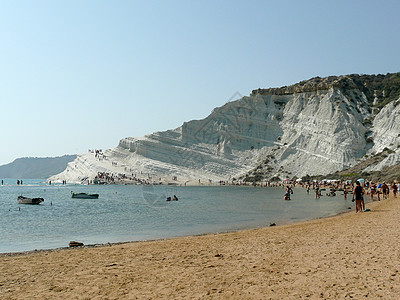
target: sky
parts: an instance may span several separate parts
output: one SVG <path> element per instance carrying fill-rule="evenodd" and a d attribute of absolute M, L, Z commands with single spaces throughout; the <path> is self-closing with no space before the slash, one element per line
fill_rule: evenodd
<path fill-rule="evenodd" d="M 21 157 L 48 157 L 84 153 L 91 149 L 107 149 L 116 147 L 120 139 L 127 137 L 140 137 L 153 132 L 176 128 L 186 121 L 205 118 L 216 107 L 250 94 L 253 89 L 285 86 L 317 76 L 356 74 L 383 74 L 400 71 L 400 17 L 400 0 L 344 0 L 326 1 L 316 0 L 242 1 L 228 0 L 175 1 L 171 0 L 155 1 L 101 1 L 97 0 L 45 1 L 0 0 L 0 166 Z"/>

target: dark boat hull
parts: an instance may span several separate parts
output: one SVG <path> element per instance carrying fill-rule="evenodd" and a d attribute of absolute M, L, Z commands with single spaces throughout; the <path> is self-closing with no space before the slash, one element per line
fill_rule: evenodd
<path fill-rule="evenodd" d="M 94 194 L 78 193 L 72 193 L 72 198 L 87 199 L 98 199 L 99 195 L 98 194 Z"/>
<path fill-rule="evenodd" d="M 29 198 L 21 196 L 18 196 L 18 202 L 21 204 L 26 204 L 37 205 L 44 201 L 44 199 L 42 198 Z"/>

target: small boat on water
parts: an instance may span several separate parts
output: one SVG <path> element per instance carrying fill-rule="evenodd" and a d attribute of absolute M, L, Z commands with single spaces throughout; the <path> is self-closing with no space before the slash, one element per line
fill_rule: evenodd
<path fill-rule="evenodd" d="M 42 198 L 31 198 L 25 197 L 21 195 L 22 196 L 18 196 L 18 202 L 21 204 L 41 204 L 39 203 L 44 202 L 44 199 Z"/>
<path fill-rule="evenodd" d="M 72 198 L 89 199 L 98 199 L 99 195 L 100 194 L 96 194 L 80 193 L 73 193 L 71 190 L 71 196 Z"/>

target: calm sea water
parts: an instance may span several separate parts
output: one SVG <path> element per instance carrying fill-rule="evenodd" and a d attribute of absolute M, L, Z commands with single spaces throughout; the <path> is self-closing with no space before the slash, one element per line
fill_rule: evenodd
<path fill-rule="evenodd" d="M 88 244 L 93 244 L 143 240 L 229 231 L 267 226 L 271 223 L 282 224 L 332 215 L 342 212 L 353 206 L 351 200 L 344 200 L 342 193 L 335 197 L 326 197 L 316 200 L 312 193 L 308 196 L 304 189 L 295 188 L 291 201 L 283 201 L 284 190 L 280 188 L 228 187 L 117 186 L 113 185 L 96 186 L 68 185 L 46 185 L 43 180 L 24 180 L 23 185 L 17 185 L 15 180 L 8 179 L 0 187 L 0 253 L 26 251 L 37 249 L 48 249 L 68 246 L 69 241 L 74 240 Z M 42 197 L 46 201 L 39 205 L 28 205 L 18 204 L 17 197 L 22 194 L 27 197 Z M 100 193 L 99 199 L 71 199 L 71 191 L 77 192 Z M 166 196 L 178 195 L 179 201 L 165 202 Z"/>

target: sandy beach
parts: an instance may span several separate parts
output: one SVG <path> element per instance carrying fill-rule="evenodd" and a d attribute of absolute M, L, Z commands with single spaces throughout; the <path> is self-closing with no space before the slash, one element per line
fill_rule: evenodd
<path fill-rule="evenodd" d="M 79 248 L 0 256 L 0 299 L 307 299 L 359 299 L 363 298 L 378 299 L 398 299 L 400 295 L 400 225 L 400 198 L 369 203 L 370 212 L 357 213 L 353 211 L 338 216 L 295 224 L 222 234 L 215 234 L 145 242 L 139 242 L 90 248 Z"/>

